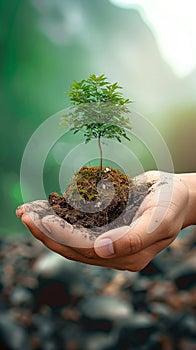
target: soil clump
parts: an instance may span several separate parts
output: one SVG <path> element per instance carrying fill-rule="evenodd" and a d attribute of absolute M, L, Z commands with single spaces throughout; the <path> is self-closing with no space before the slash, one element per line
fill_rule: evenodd
<path fill-rule="evenodd" d="M 144 198 L 148 194 L 149 185 L 145 184 L 138 184 L 132 179 L 118 170 L 106 167 L 102 169 L 101 177 L 100 174 L 99 167 L 94 166 L 90 167 L 84 166 L 76 173 L 74 178 L 68 185 L 66 190 L 62 196 L 55 192 L 52 192 L 49 196 L 49 203 L 56 214 L 68 222 L 78 227 L 83 227 L 91 229 L 92 231 L 101 233 L 108 229 L 130 224 L 136 212 Z"/>

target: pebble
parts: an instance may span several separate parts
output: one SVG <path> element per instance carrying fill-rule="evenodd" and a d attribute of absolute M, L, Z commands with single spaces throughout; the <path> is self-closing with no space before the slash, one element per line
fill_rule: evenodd
<path fill-rule="evenodd" d="M 4 313 L 0 314 L 0 344 L 2 343 L 5 347 L 6 349 L 13 350 L 19 350 L 23 349 L 27 350 L 31 350 L 30 345 L 30 339 L 27 332 L 25 328 L 24 328 L 18 324 L 13 320 L 11 318 L 8 313 Z"/>
<path fill-rule="evenodd" d="M 128 320 L 121 325 L 118 337 L 116 344 L 118 349 L 129 349 L 133 346 L 135 348 L 139 345 L 149 345 L 150 337 L 157 333 L 157 328 L 158 328 L 156 323 L 151 315 L 147 313 L 136 313 Z"/>
<path fill-rule="evenodd" d="M 184 290 L 191 289 L 194 287 L 196 287 L 196 277 L 195 270 L 196 270 L 195 266 L 192 265 L 188 263 L 185 262 L 180 264 L 171 270 L 171 271 L 168 275 L 175 283 L 178 289 L 180 290 Z"/>
<path fill-rule="evenodd" d="M 68 260 L 50 251 L 32 237 L 0 238 L 0 349 L 5 350 L 150 350 L 196 350 L 196 324 L 195 249 L 195 228 L 190 228 L 175 244 L 158 255 L 143 271 L 136 273 L 121 271 L 83 264 Z"/>
<path fill-rule="evenodd" d="M 87 299 L 84 299 L 79 305 L 82 314 L 87 317 L 91 320 L 98 319 L 102 319 L 109 320 L 113 321 L 118 320 L 125 318 L 130 318 L 132 313 L 131 306 L 128 302 L 121 300 L 118 298 L 113 296 L 97 295 L 98 296 L 93 296 Z"/>
<path fill-rule="evenodd" d="M 32 292 L 31 292 L 26 288 L 22 286 L 17 286 L 13 288 L 11 293 L 10 294 L 10 303 L 14 306 L 32 307 L 33 305 L 34 298 Z"/>

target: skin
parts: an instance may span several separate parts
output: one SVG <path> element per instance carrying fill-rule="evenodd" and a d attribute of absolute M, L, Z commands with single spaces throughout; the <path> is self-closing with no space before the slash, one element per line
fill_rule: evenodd
<path fill-rule="evenodd" d="M 135 216 L 130 226 L 124 226 L 105 232 L 97 237 L 92 231 L 82 228 L 81 229 L 74 227 L 53 213 L 47 202 L 42 200 L 24 204 L 17 208 L 16 214 L 38 240 L 51 250 L 69 259 L 93 265 L 103 266 L 120 270 L 139 271 L 143 269 L 154 257 L 154 256 L 167 247 L 173 242 L 182 228 L 196 224 L 196 174 L 173 174 L 156 171 L 150 171 L 135 177 L 136 183 L 148 183 L 150 186 L 148 195 L 145 198 Z"/>

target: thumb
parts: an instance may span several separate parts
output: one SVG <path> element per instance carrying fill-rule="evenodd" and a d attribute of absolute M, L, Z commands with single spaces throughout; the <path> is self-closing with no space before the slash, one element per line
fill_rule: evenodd
<path fill-rule="evenodd" d="M 161 239 L 162 227 L 161 223 L 153 232 L 148 230 L 149 223 L 152 217 L 150 213 L 147 212 L 137 219 L 129 226 L 124 226 L 114 229 L 108 231 L 101 235 L 95 240 L 94 244 L 94 248 L 97 255 L 103 258 L 107 258 L 120 257 L 136 253 L 151 245 Z"/>

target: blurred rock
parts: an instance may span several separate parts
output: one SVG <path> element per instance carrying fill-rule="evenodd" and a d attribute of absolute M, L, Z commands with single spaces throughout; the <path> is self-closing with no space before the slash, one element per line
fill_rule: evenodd
<path fill-rule="evenodd" d="M 196 348 L 196 340 L 191 340 L 182 338 L 179 342 L 178 349 L 181 350 L 195 350 Z"/>
<path fill-rule="evenodd" d="M 182 263 L 176 266 L 168 273 L 168 277 L 174 281 L 178 289 L 190 289 L 194 287 L 196 287 L 196 266 L 194 266 L 190 264 L 185 262 L 186 263 Z"/>
<path fill-rule="evenodd" d="M 85 293 L 86 287 L 86 282 L 82 275 L 80 271 L 80 263 L 78 263 L 71 261 L 51 252 L 46 252 L 48 253 L 38 258 L 36 262 L 33 266 L 33 270 L 38 276 L 39 284 L 35 291 L 36 302 L 35 305 L 36 311 L 43 303 L 51 307 L 56 308 L 62 307 L 69 304 L 72 298 L 79 298 Z"/>
<path fill-rule="evenodd" d="M 47 251 L 39 257 L 39 255 L 33 265 L 33 270 L 38 276 L 49 277 L 59 274 L 66 269 L 66 273 L 72 274 L 72 273 L 75 268 L 77 269 L 76 263 L 61 256 L 51 251 Z"/>
<path fill-rule="evenodd" d="M 152 283 L 148 278 L 142 277 L 140 278 L 139 278 L 135 281 L 134 282 L 130 289 L 132 298 L 132 305 L 135 310 L 140 311 L 147 311 L 148 309 L 148 304 L 147 295 L 149 287 Z"/>
<path fill-rule="evenodd" d="M 88 350 L 103 350 L 106 348 L 113 346 L 113 338 L 106 333 L 100 332 L 95 334 L 89 334 L 91 333 L 86 334 L 85 340 L 83 345 L 83 349 Z"/>
<path fill-rule="evenodd" d="M 152 278 L 152 277 L 156 277 L 162 275 L 164 272 L 164 265 L 161 266 L 161 262 L 160 264 L 158 257 L 155 261 L 155 259 L 148 264 L 144 269 L 139 272 L 141 276 L 148 276 Z"/>
<path fill-rule="evenodd" d="M 49 339 L 54 337 L 56 330 L 56 326 L 50 314 L 46 313 L 47 314 L 38 314 L 36 315 L 34 320 L 34 324 L 38 330 L 38 333 L 41 339 L 46 340 L 44 339 Z"/>
<path fill-rule="evenodd" d="M 125 318 L 128 319 L 131 317 L 132 312 L 131 307 L 126 301 L 120 300 L 116 297 L 110 296 L 106 296 L 96 295 L 98 296 L 93 296 L 87 299 L 82 300 L 79 304 L 79 309 L 82 315 L 82 325 L 85 329 L 87 328 L 95 331 L 101 328 L 103 332 L 107 332 L 111 330 L 114 323 L 121 320 Z"/>
<path fill-rule="evenodd" d="M 26 288 L 22 286 L 17 286 L 13 288 L 10 294 L 10 301 L 13 306 L 28 307 L 33 307 L 34 299 L 34 297 L 31 291 L 30 291 Z"/>
<path fill-rule="evenodd" d="M 3 345 L 6 349 L 13 350 L 19 350 L 23 349 L 27 350 L 31 350 L 30 344 L 30 340 L 28 335 L 24 328 L 19 325 L 12 320 L 7 314 L 0 314 L 0 327 L 1 341 Z"/>
<path fill-rule="evenodd" d="M 180 321 L 178 325 L 179 334 L 180 334 L 182 338 L 191 339 L 196 341 L 196 315 L 186 314 L 184 314 Z"/>
<path fill-rule="evenodd" d="M 132 316 L 132 317 L 121 325 L 118 337 L 116 344 L 116 349 L 122 349 L 126 350 L 131 349 L 136 349 L 136 347 L 143 346 L 147 346 L 142 348 L 144 349 L 148 349 L 150 338 L 152 335 L 156 334 L 157 330 L 157 325 L 150 314 L 144 313 L 137 313 L 133 315 Z"/>
<path fill-rule="evenodd" d="M 159 302 L 153 302 L 149 304 L 149 309 L 152 315 L 156 316 L 158 319 L 162 321 L 162 320 L 167 321 L 172 318 L 173 318 L 173 311 L 167 304 Z"/>
<path fill-rule="evenodd" d="M 196 297 L 195 278 L 195 250 L 192 237 L 186 235 L 175 244 L 161 253 L 142 271 L 138 273 L 110 269 L 73 262 L 51 252 L 32 238 L 21 237 L 17 240 L 9 239 L 2 240 L 0 248 L 0 350 L 7 350 L 70 350 L 191 350 L 195 349 L 195 323 Z"/>
<path fill-rule="evenodd" d="M 131 317 L 132 313 L 132 311 L 130 305 L 126 302 L 115 297 L 111 296 L 104 296 L 96 295 L 98 296 L 93 296 L 80 302 L 79 307 L 82 313 L 87 317 L 94 319 L 104 319 L 102 318 L 113 320 L 127 318 Z"/>

